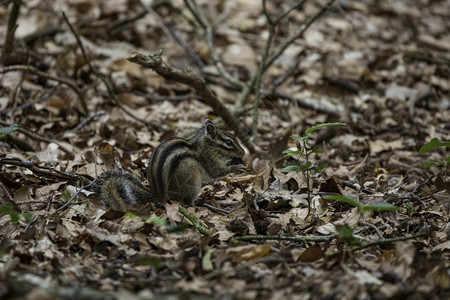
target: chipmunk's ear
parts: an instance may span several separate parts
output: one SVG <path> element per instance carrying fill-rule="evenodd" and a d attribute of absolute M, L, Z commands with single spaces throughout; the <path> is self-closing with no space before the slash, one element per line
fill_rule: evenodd
<path fill-rule="evenodd" d="M 204 125 L 206 133 L 210 135 L 214 135 L 216 130 L 216 128 L 214 124 L 210 119 L 206 119 L 204 122 Z"/>

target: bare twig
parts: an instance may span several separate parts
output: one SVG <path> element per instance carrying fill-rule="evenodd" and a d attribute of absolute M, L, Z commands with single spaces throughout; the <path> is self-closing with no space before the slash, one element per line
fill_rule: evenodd
<path fill-rule="evenodd" d="M 126 114 L 131 117 L 131 118 L 143 123 L 163 130 L 163 126 L 141 119 L 137 117 L 126 109 L 120 102 L 115 93 L 112 85 L 110 81 L 93 66 L 90 60 L 87 55 L 86 51 L 82 42 L 80 38 L 70 22 L 64 12 L 62 12 L 63 17 L 66 23 L 69 27 L 76 40 L 78 45 L 80 48 L 83 57 L 92 72 L 99 78 L 100 78 L 105 85 L 109 95 L 113 100 L 116 105 Z"/>
<path fill-rule="evenodd" d="M 302 25 L 296 33 L 285 41 L 280 47 L 277 52 L 270 56 L 268 60 L 265 62 L 264 69 L 263 71 L 267 70 L 273 63 L 277 58 L 283 54 L 287 47 L 291 45 L 296 39 L 300 38 L 307 29 L 321 16 L 330 8 L 335 1 L 336 0 L 329 0 L 326 5 L 325 5 L 310 18 L 307 22 Z"/>
<path fill-rule="evenodd" d="M 36 165 L 34 162 L 27 160 L 23 160 L 15 158 L 10 158 L 6 157 L 4 158 L 0 158 L 0 165 L 11 165 L 20 167 L 24 167 L 46 178 L 57 178 L 63 180 L 74 180 L 84 182 L 88 181 L 85 177 L 75 174 L 66 172 L 62 172 L 49 167 L 41 166 Z"/>
<path fill-rule="evenodd" d="M 206 35 L 206 39 L 212 60 L 217 69 L 224 79 L 234 86 L 238 87 L 242 89 L 245 87 L 245 83 L 236 78 L 229 73 L 226 69 L 223 63 L 219 57 L 216 50 L 214 40 L 214 34 L 213 30 L 206 17 L 198 6 L 195 0 L 184 0 L 184 2 L 195 18 L 205 31 Z"/>
<path fill-rule="evenodd" d="M 353 252 L 368 248 L 370 247 L 395 243 L 393 242 L 404 241 L 414 239 L 421 237 L 427 236 L 429 235 L 429 231 L 423 230 L 425 231 L 422 231 L 417 234 L 409 236 L 405 236 L 390 238 L 380 239 L 376 241 L 365 244 L 351 248 L 352 253 Z"/>
<path fill-rule="evenodd" d="M 96 117 L 101 115 L 105 114 L 105 112 L 104 110 L 100 110 L 100 111 L 95 112 L 88 116 L 86 119 L 73 129 L 71 131 L 74 133 L 78 131 L 82 128 L 88 123 Z"/>
<path fill-rule="evenodd" d="M 6 196 L 8 197 L 9 201 L 14 203 L 14 199 L 13 198 L 9 193 L 5 186 L 4 187 L 3 183 L 0 182 L 0 186 L 3 190 Z"/>
<path fill-rule="evenodd" d="M 235 243 L 239 241 L 265 240 L 285 240 L 297 242 L 326 242 L 337 237 L 337 233 L 332 235 L 318 236 L 294 236 L 272 235 L 252 235 L 232 237 L 229 241 L 231 243 Z"/>
<path fill-rule="evenodd" d="M 17 20 L 19 16 L 20 8 L 21 4 L 21 0 L 14 0 L 9 15 L 7 29 L 5 37 L 5 40 L 2 53 L 3 53 L 3 56 L 7 55 L 13 52 L 14 46 L 14 35 L 15 31 L 17 28 Z"/>
<path fill-rule="evenodd" d="M 197 66 L 201 69 L 202 69 L 206 66 L 205 65 L 202 60 L 197 54 L 193 48 L 189 45 L 187 43 L 178 33 L 174 25 L 171 26 L 166 26 L 174 40 L 182 47 L 185 49 L 185 50 L 193 60 Z"/>
<path fill-rule="evenodd" d="M 82 190 L 87 188 L 89 187 L 95 183 L 95 180 L 93 180 L 87 185 L 81 187 L 76 190 L 76 191 L 69 200 L 60 207 L 53 212 L 52 215 L 54 215 L 65 209 L 78 195 Z"/>
<path fill-rule="evenodd" d="M 70 159 L 71 157 L 71 159 L 75 157 L 74 153 L 73 153 L 65 147 L 63 146 L 59 143 L 53 140 L 43 137 L 31 132 L 26 130 L 22 128 L 21 128 L 17 130 L 29 138 L 47 143 L 53 143 L 57 144 L 60 149 L 66 154 L 67 154 Z M 9 126 L 12 124 L 5 123 L 7 122 L 0 121 L 0 125 L 5 126 Z"/>
<path fill-rule="evenodd" d="M 88 110 L 85 98 L 82 92 L 81 91 L 74 82 L 70 81 L 70 80 L 59 77 L 54 76 L 39 70 L 32 66 L 22 65 L 11 65 L 13 66 L 9 66 L 1 68 L 0 69 L 0 73 L 4 73 L 14 71 L 22 71 L 29 72 L 42 77 L 68 85 L 77 95 L 79 98 L 83 107 L 84 112 L 87 114 Z"/>
<path fill-rule="evenodd" d="M 269 33 L 263 57 L 260 62 L 259 69 L 243 90 L 239 96 L 235 106 L 237 112 L 239 112 L 244 106 L 250 94 L 254 91 L 258 93 L 261 80 L 263 74 L 274 62 L 277 58 L 281 56 L 288 47 L 296 40 L 301 37 L 306 30 L 321 16 L 331 7 L 335 0 L 329 0 L 326 5 L 325 5 L 320 9 L 306 22 L 297 30 L 297 32 L 285 40 L 279 48 L 272 55 L 268 55 L 272 42 L 275 26 L 288 14 L 295 9 L 298 9 L 305 2 L 303 1 L 293 7 L 282 14 L 276 19 L 272 20 L 268 13 L 265 5 L 266 1 L 263 1 L 263 11 L 269 23 Z"/>
<path fill-rule="evenodd" d="M 136 90 L 135 94 L 145 97 L 147 100 L 154 101 L 182 101 L 194 99 L 201 100 L 203 100 L 199 95 L 191 94 L 172 96 L 163 96 L 145 93 Z"/>
<path fill-rule="evenodd" d="M 5 109 L 4 111 L 0 112 L 1 115 L 6 115 L 9 111 L 13 112 L 25 109 L 34 105 L 45 101 L 49 99 L 54 93 L 53 91 L 51 92 L 49 92 L 45 91 L 42 96 L 40 96 L 30 102 L 25 103 L 19 106 L 12 108 Z"/>
<path fill-rule="evenodd" d="M 127 59 L 132 62 L 142 65 L 144 67 L 152 69 L 161 76 L 168 80 L 172 80 L 189 85 L 196 90 L 196 91 L 213 110 L 218 115 L 233 129 L 237 129 L 236 119 L 225 106 L 221 103 L 217 97 L 206 84 L 205 80 L 190 70 L 182 71 L 166 63 L 162 58 L 162 49 L 156 52 L 148 55 L 144 55 L 137 52 L 131 53 Z M 235 130 L 238 136 L 251 153 L 256 153 L 255 147 L 246 134 L 241 130 Z"/>
<path fill-rule="evenodd" d="M 325 107 L 321 106 L 316 103 L 315 103 L 308 101 L 303 100 L 305 99 L 297 98 L 293 97 L 281 91 L 275 89 L 272 93 L 267 93 L 267 95 L 271 95 L 284 99 L 296 102 L 298 106 L 314 110 L 318 112 L 324 113 L 330 115 L 335 115 L 335 116 L 339 115 L 339 112 L 335 110 L 329 109 Z"/>

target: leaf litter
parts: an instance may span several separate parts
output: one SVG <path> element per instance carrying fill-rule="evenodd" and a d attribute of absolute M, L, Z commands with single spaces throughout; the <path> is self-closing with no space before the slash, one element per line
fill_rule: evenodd
<path fill-rule="evenodd" d="M 448 1 L 424 1 L 406 5 L 402 0 L 376 4 L 369 1 L 343 1 L 319 20 L 275 62 L 263 78 L 262 87 L 269 89 L 279 80 L 275 90 L 291 97 L 273 93 L 261 100 L 257 130 L 258 143 L 267 157 L 246 157 L 249 173 L 226 178 L 203 187 L 202 196 L 208 205 L 188 208 L 211 232 L 207 235 L 200 234 L 178 210 L 178 204 L 130 206 L 131 213 L 122 214 L 107 209 L 95 195 L 79 190 L 87 177 L 60 177 L 60 172 L 94 177 L 106 168 L 96 156 L 96 148 L 106 144 L 112 164 L 119 164 L 144 182 L 149 155 L 162 139 L 172 136 L 189 136 L 212 111 L 185 85 L 167 80 L 125 59 L 134 50 L 154 51 L 162 47 L 169 63 L 182 69 L 189 65 L 197 74 L 214 70 L 208 50 L 181 0 L 155 6 L 141 18 L 121 26 L 115 21 L 133 19 L 149 3 L 130 1 L 67 1 L 44 1 L 23 2 L 16 32 L 18 61 L 75 82 L 86 96 L 88 109 L 98 113 L 87 120 L 77 94 L 62 83 L 19 71 L 0 73 L 0 112 L 2 129 L 14 123 L 51 141 L 38 140 L 19 130 L 9 134 L 17 141 L 25 141 L 26 146 L 1 139 L 0 157 L 30 163 L 1 165 L 0 297 L 41 296 L 63 298 L 111 298 L 125 299 L 150 298 L 160 295 L 246 299 L 311 298 L 380 299 L 396 297 L 442 299 L 450 296 L 450 266 L 449 179 L 442 167 L 423 168 L 423 161 L 443 161 L 448 155 L 448 147 L 424 154 L 417 151 L 432 138 L 450 141 L 449 54 Z M 267 25 L 259 4 L 242 1 L 198 1 L 215 28 L 218 52 L 230 70 L 242 80 L 254 74 L 267 37 Z M 323 152 L 310 158 L 319 164 L 327 161 L 328 168 L 313 177 L 311 211 L 309 215 L 305 178 L 298 172 L 280 173 L 292 160 L 283 159 L 282 150 L 296 149 L 296 142 L 288 136 L 300 136 L 309 127 L 328 122 L 346 122 L 351 129 L 323 129 L 311 135 Z M 74 39 L 57 10 L 65 10 L 82 39 L 92 63 L 111 80 L 120 102 L 136 116 L 163 126 L 163 130 L 143 125 L 124 113 L 112 101 L 103 82 L 89 69 Z M 361 208 L 387 203 L 401 207 L 398 211 L 366 211 L 344 202 L 323 199 L 324 194 L 347 195 L 361 203 Z M 203 69 L 192 61 L 181 44 L 168 33 L 175 29 L 192 49 L 196 49 L 206 65 Z M 230 108 L 237 97 L 236 91 L 216 82 L 210 86 Z M 290 24 L 300 25 L 315 8 L 316 2 L 307 2 L 304 8 L 289 15 Z M 0 11 L 0 39 L 4 42 L 10 6 L 1 4 Z M 31 39 L 29 35 L 56 24 L 63 29 Z M 280 7 L 269 1 L 269 11 L 282 12 L 293 5 L 292 1 L 280 2 Z M 280 41 L 292 30 L 287 21 L 276 34 Z M 416 235 L 415 239 L 375 243 Z M 252 123 L 251 114 L 242 118 L 247 125 Z M 280 79 L 292 67 L 291 75 Z"/>

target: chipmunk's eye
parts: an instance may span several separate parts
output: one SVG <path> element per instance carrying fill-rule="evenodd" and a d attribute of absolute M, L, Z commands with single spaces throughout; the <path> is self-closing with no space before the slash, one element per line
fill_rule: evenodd
<path fill-rule="evenodd" d="M 228 138 L 228 139 L 225 140 L 226 145 L 231 147 L 232 145 L 233 147 L 233 140 Z"/>

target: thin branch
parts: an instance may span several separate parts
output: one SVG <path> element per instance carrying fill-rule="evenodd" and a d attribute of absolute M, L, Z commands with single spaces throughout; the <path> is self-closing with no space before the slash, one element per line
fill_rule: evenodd
<path fill-rule="evenodd" d="M 19 16 L 21 3 L 21 0 L 14 0 L 12 5 L 11 12 L 10 10 L 8 21 L 6 34 L 5 36 L 5 40 L 2 53 L 3 53 L 3 56 L 7 55 L 13 52 L 14 48 L 14 35 L 15 31 L 17 28 L 17 20 Z"/>
<path fill-rule="evenodd" d="M 307 29 L 321 16 L 331 7 L 335 0 L 329 0 L 327 4 L 320 9 L 305 23 L 301 26 L 297 32 L 286 40 L 278 49 L 275 53 L 268 57 L 269 50 L 271 46 L 275 27 L 281 20 L 285 16 L 295 9 L 299 8 L 303 3 L 303 1 L 287 11 L 275 20 L 271 19 L 267 11 L 265 4 L 266 1 L 263 1 L 263 11 L 269 23 L 269 33 L 264 52 L 263 58 L 261 59 L 259 69 L 243 90 L 239 96 L 235 106 L 238 113 L 242 109 L 250 94 L 254 91 L 258 92 L 262 76 L 269 67 L 273 64 L 275 60 L 281 56 L 284 52 L 296 39 L 300 38 Z"/>
<path fill-rule="evenodd" d="M 205 80 L 190 70 L 182 71 L 166 63 L 162 58 L 162 50 L 148 55 L 144 55 L 137 52 L 132 52 L 127 59 L 144 67 L 152 69 L 161 76 L 168 80 L 171 80 L 186 84 L 192 87 L 213 110 L 218 115 L 226 122 L 229 127 L 234 129 L 238 128 L 235 117 L 230 112 L 219 100 L 210 88 L 206 84 Z M 243 130 L 235 130 L 236 134 L 251 153 L 256 153 L 257 151 L 255 147 Z"/>
<path fill-rule="evenodd" d="M 22 71 L 29 72 L 47 79 L 62 83 L 69 86 L 72 90 L 76 93 L 80 100 L 84 111 L 87 115 L 88 110 L 85 98 L 83 94 L 76 84 L 70 80 L 59 77 L 54 76 L 39 70 L 32 66 L 22 65 L 13 65 L 1 68 L 0 69 L 0 73 L 5 73 L 13 71 Z"/>
<path fill-rule="evenodd" d="M 86 119 L 73 129 L 72 128 L 71 132 L 75 133 L 85 126 L 86 126 L 86 124 L 93 120 L 96 117 L 105 114 L 105 111 L 103 110 L 101 110 L 93 113 L 89 116 Z"/>
<path fill-rule="evenodd" d="M 282 55 L 287 48 L 289 46 L 297 39 L 301 37 L 306 30 L 321 16 L 330 8 L 335 1 L 336 0 L 329 0 L 326 5 L 325 5 L 314 15 L 304 24 L 303 24 L 295 34 L 289 38 L 282 44 L 277 52 L 270 56 L 270 57 L 267 62 L 266 61 L 264 67 L 263 71 L 266 71 L 273 63 L 276 59 Z"/>
<path fill-rule="evenodd" d="M 154 101 L 182 101 L 194 99 L 200 100 L 204 100 L 198 95 L 194 94 L 189 94 L 173 96 L 164 96 L 152 94 L 150 94 L 138 91 L 133 92 L 137 95 L 145 97 L 147 100 Z"/>
<path fill-rule="evenodd" d="M 87 182 L 87 178 L 73 173 L 59 171 L 52 168 L 47 167 L 38 165 L 31 161 L 27 160 L 23 160 L 15 158 L 10 158 L 6 157 L 4 158 L 0 158 L 0 165 L 11 165 L 20 167 L 24 167 L 32 171 L 37 174 L 46 178 L 57 178 L 61 180 L 74 180 L 83 182 Z"/>
<path fill-rule="evenodd" d="M 91 186 L 95 183 L 95 180 L 92 180 L 90 183 L 77 189 L 76 190 L 76 191 L 69 200 L 60 207 L 54 211 L 51 215 L 54 215 L 65 209 L 78 195 L 81 191 Z"/>
<path fill-rule="evenodd" d="M 291 101 L 296 102 L 298 106 L 314 110 L 323 113 L 336 116 L 339 115 L 339 111 L 327 108 L 328 107 L 321 106 L 316 102 L 307 101 L 301 98 L 296 98 L 276 89 L 271 92 L 273 93 L 263 91 L 263 93 L 269 96 L 276 97 L 277 97 Z"/>
<path fill-rule="evenodd" d="M 115 93 L 112 85 L 109 80 L 94 67 L 89 59 L 83 44 L 80 38 L 70 22 L 64 12 L 62 12 L 63 17 L 66 23 L 69 27 L 76 40 L 78 45 L 80 48 L 83 57 L 90 69 L 96 76 L 102 80 L 106 87 L 109 94 L 113 100 L 116 105 L 126 114 L 131 117 L 131 118 L 143 123 L 154 127 L 160 129 L 164 129 L 163 126 L 141 119 L 137 117 L 132 113 L 127 110 L 120 102 Z"/>
<path fill-rule="evenodd" d="M 326 242 L 337 237 L 339 235 L 337 234 L 331 234 L 333 235 L 317 236 L 294 236 L 272 235 L 253 235 L 239 236 L 233 237 L 228 241 L 231 243 L 235 243 L 239 241 L 265 240 L 285 240 L 297 242 L 304 242 L 302 243 L 311 242 Z"/>
<path fill-rule="evenodd" d="M 428 236 L 429 234 L 429 230 L 424 230 L 415 235 L 398 237 L 392 238 L 380 239 L 376 241 L 365 244 L 351 248 L 352 253 L 353 252 L 368 248 L 370 247 L 377 246 L 395 243 L 393 242 L 404 241 L 414 239 L 421 237 Z"/>
<path fill-rule="evenodd" d="M 197 66 L 202 70 L 205 66 L 204 62 L 202 60 L 198 55 L 194 49 L 189 45 L 177 31 L 175 25 L 169 26 L 166 25 L 166 27 L 169 31 L 174 40 L 189 54 Z"/>
<path fill-rule="evenodd" d="M 11 196 L 6 188 L 3 183 L 0 182 L 0 187 L 3 189 L 4 193 L 8 198 L 10 202 L 14 203 L 14 200 L 12 196 Z"/>
<path fill-rule="evenodd" d="M 53 143 L 57 144 L 60 149 L 71 159 L 75 157 L 74 153 L 69 150 L 65 147 L 63 146 L 59 143 L 55 141 L 38 135 L 22 128 L 21 128 L 17 130 L 29 138 L 33 139 L 34 140 L 41 141 L 49 144 Z M 5 126 L 9 126 L 12 125 L 6 122 L 0 121 L 0 125 Z"/>
<path fill-rule="evenodd" d="M 184 2 L 195 18 L 205 31 L 206 35 L 206 40 L 210 54 L 214 64 L 224 79 L 234 86 L 240 87 L 242 90 L 245 86 L 245 83 L 236 78 L 229 73 L 226 69 L 223 63 L 219 57 L 217 53 L 214 41 L 214 32 L 206 17 L 198 6 L 195 0 L 184 0 Z"/>

